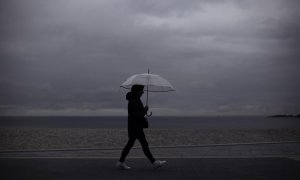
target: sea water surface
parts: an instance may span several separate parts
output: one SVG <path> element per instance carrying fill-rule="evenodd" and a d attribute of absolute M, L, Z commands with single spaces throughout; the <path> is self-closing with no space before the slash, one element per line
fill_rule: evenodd
<path fill-rule="evenodd" d="M 148 118 L 149 123 L 151 128 L 187 128 L 210 129 L 269 129 L 292 128 L 300 128 L 300 118 L 276 118 L 253 116 L 227 116 L 205 117 L 204 116 L 198 117 L 157 117 L 153 116 Z M 0 128 L 127 128 L 127 116 L 110 117 L 112 116 L 107 117 L 101 116 L 97 117 L 75 116 L 74 117 L 70 116 L 0 116 Z"/>

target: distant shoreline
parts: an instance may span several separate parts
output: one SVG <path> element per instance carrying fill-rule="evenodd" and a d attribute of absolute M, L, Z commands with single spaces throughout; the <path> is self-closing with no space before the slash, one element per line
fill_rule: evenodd
<path fill-rule="evenodd" d="M 276 118 L 285 118 L 289 117 L 294 118 L 300 118 L 300 114 L 296 115 L 283 114 L 280 114 L 276 115 L 272 115 L 267 117 Z"/>

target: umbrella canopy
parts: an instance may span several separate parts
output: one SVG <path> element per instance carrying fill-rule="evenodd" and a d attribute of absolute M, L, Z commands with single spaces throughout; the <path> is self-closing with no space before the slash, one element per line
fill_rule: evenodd
<path fill-rule="evenodd" d="M 162 77 L 158 75 L 154 74 L 150 74 L 148 68 L 148 73 L 141 74 L 137 74 L 130 77 L 123 83 L 119 86 L 128 89 L 129 89 L 134 85 L 141 85 L 146 86 L 146 90 L 145 90 L 147 93 L 146 104 L 148 107 L 148 92 L 164 92 L 175 91 L 174 87 L 168 81 Z M 150 114 L 146 114 L 149 118 L 152 114 L 152 111 Z"/>
<path fill-rule="evenodd" d="M 162 92 L 175 91 L 174 87 L 165 79 L 159 75 L 153 74 L 146 73 L 142 74 L 137 74 L 130 77 L 123 83 L 122 83 L 121 87 L 128 89 L 129 89 L 134 85 L 142 85 L 146 87 L 146 90 L 144 91 L 155 92 Z"/>

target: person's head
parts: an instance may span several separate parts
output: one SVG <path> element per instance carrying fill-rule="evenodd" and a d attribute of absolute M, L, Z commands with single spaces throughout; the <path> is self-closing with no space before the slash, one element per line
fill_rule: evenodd
<path fill-rule="evenodd" d="M 144 86 L 142 85 L 133 85 L 131 88 L 131 92 L 134 93 L 140 97 L 141 97 L 144 91 Z"/>

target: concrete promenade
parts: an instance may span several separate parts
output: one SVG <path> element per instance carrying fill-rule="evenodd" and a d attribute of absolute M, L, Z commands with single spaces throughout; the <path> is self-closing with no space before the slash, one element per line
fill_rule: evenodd
<path fill-rule="evenodd" d="M 142 150 L 139 148 L 132 149 L 126 162 L 132 167 L 132 170 L 125 171 L 115 169 L 115 164 L 121 152 L 121 148 L 91 149 L 71 150 L 73 149 L 57 150 L 31 151 L 4 151 L 0 152 L 0 167 L 1 171 L 0 176 L 0 180 L 13 179 L 168 179 L 253 179 L 300 179 L 300 142 L 288 142 L 284 143 L 235 144 L 219 145 L 188 146 L 174 147 L 151 147 L 154 156 L 168 161 L 167 165 L 155 171 L 149 162 L 144 157 Z"/>

